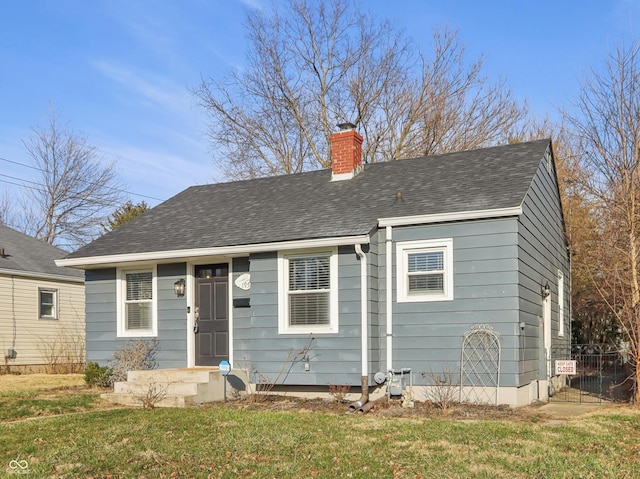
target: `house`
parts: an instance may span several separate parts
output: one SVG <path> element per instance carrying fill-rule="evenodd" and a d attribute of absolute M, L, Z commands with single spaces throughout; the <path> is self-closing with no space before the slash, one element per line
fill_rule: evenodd
<path fill-rule="evenodd" d="M 546 399 L 554 375 L 550 356 L 569 343 L 569 264 L 551 140 L 544 140 L 385 163 L 361 165 L 361 136 L 348 124 L 332 136 L 332 169 L 275 177 L 191 187 L 120 228 L 58 261 L 59 265 L 86 270 L 87 360 L 105 364 L 129 338 L 157 338 L 161 368 L 214 366 L 227 359 L 235 369 L 251 372 L 251 382 L 275 383 L 300 391 L 326 390 L 329 385 L 362 385 L 363 393 L 385 379 L 386 372 L 410 369 L 414 387 L 427 386 L 429 373 L 461 371 L 464 335 L 478 325 L 489 325 L 500 354 L 495 387 L 499 403 L 518 405 Z"/>
<path fill-rule="evenodd" d="M 0 224 L 0 342 L 4 360 L 1 366 L 5 371 L 18 372 L 61 372 L 76 368 L 82 370 L 84 366 L 84 278 L 82 271 L 57 266 L 54 261 L 64 257 L 67 252 Z"/>

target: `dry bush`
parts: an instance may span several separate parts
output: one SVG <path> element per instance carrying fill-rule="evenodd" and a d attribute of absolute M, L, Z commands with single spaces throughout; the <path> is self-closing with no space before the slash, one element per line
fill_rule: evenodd
<path fill-rule="evenodd" d="M 350 389 L 350 384 L 340 385 L 335 385 L 331 384 L 333 385 L 329 385 L 329 395 L 338 403 L 344 403 L 347 395 Z"/>
<path fill-rule="evenodd" d="M 452 404 L 458 402 L 460 391 L 459 378 L 459 373 L 448 370 L 437 373 L 430 371 L 422 373 L 422 377 L 427 380 L 427 387 L 424 393 L 424 398 L 438 408 L 445 410 L 450 408 Z"/>
<path fill-rule="evenodd" d="M 263 402 L 277 384 L 281 384 L 285 382 L 289 374 L 295 365 L 310 361 L 314 347 L 315 338 L 310 334 L 308 339 L 301 349 L 290 349 L 287 354 L 286 358 L 283 362 L 279 371 L 272 381 L 266 375 L 261 373 L 255 367 L 251 371 L 254 378 L 255 389 L 253 393 L 249 395 L 249 400 L 255 402 Z"/>
<path fill-rule="evenodd" d="M 85 367 L 85 339 L 84 330 L 79 327 L 61 327 L 57 335 L 52 338 L 40 338 L 38 348 L 45 363 L 45 372 L 49 374 L 59 374 L 82 373 Z"/>
<path fill-rule="evenodd" d="M 136 339 L 138 340 L 130 340 L 114 353 L 114 358 L 110 365 L 112 369 L 111 379 L 114 382 L 127 380 L 127 372 L 137 370 L 149 370 L 156 369 L 158 365 L 156 357 L 158 347 L 158 343 L 156 339 L 150 340 Z"/>
<path fill-rule="evenodd" d="M 167 395 L 170 383 L 159 381 L 158 382 L 155 376 L 150 379 L 148 383 L 143 386 L 140 386 L 138 393 L 135 394 L 135 398 L 139 401 L 144 409 L 153 409 L 159 401 L 163 400 Z"/>

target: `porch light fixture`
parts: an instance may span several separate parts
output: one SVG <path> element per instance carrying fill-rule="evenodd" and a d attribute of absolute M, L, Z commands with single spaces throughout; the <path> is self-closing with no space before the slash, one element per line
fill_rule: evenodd
<path fill-rule="evenodd" d="M 174 283 L 174 291 L 177 297 L 183 297 L 185 293 L 185 280 L 181 278 L 182 279 L 180 279 Z"/>
<path fill-rule="evenodd" d="M 542 298 L 545 299 L 549 297 L 551 293 L 548 281 L 547 281 L 545 285 L 542 289 L 541 294 L 542 294 Z"/>

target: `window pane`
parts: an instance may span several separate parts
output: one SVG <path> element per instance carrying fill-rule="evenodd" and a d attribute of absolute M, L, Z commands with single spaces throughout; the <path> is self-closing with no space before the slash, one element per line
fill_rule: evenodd
<path fill-rule="evenodd" d="M 151 304 L 147 302 L 148 303 L 130 303 L 126 304 L 126 330 L 144 330 L 151 329 Z"/>
<path fill-rule="evenodd" d="M 55 303 L 55 299 L 56 291 L 51 291 L 39 290 L 40 306 L 40 317 L 54 318 L 56 316 Z"/>
<path fill-rule="evenodd" d="M 414 293 L 444 293 L 444 274 L 429 274 L 427 275 L 409 275 L 409 294 Z"/>
<path fill-rule="evenodd" d="M 289 295 L 289 315 L 290 325 L 317 325 L 330 323 L 329 313 L 330 305 L 330 294 L 328 293 L 315 293 L 293 294 Z"/>
<path fill-rule="evenodd" d="M 432 252 L 409 253 L 408 258 L 408 272 L 431 271 L 440 271 L 444 269 L 444 255 L 442 251 L 434 251 Z"/>
<path fill-rule="evenodd" d="M 53 297 L 54 293 L 53 292 L 45 291 L 41 291 L 41 302 L 42 304 L 53 305 Z"/>
<path fill-rule="evenodd" d="M 330 258 L 327 256 L 318 256 L 316 257 L 301 257 L 289 259 L 289 291 L 309 290 L 330 289 Z"/>
<path fill-rule="evenodd" d="M 152 299 L 152 272 L 141 272 L 137 273 L 126 273 L 126 301 L 147 300 Z"/>

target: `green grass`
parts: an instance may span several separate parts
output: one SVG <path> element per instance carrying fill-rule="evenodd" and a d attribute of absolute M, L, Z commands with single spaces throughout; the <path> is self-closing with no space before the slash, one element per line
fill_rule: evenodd
<path fill-rule="evenodd" d="M 34 397 L 26 397 L 16 394 L 15 395 L 7 394 L 0 395 L 0 421 L 11 421 L 34 417 L 54 415 L 86 411 L 92 409 L 97 400 L 97 394 L 89 393 L 85 393 L 69 394 L 68 392 L 63 394 L 56 394 L 46 398 Z"/>
<path fill-rule="evenodd" d="M 0 476 L 15 477 L 17 464 L 28 465 L 29 477 L 158 478 L 167 477 L 212 478 L 458 478 L 640 478 L 640 411 L 630 408 L 614 408 L 597 415 L 575 418 L 558 425 L 548 425 L 540 415 L 520 414 L 507 419 L 465 421 L 442 418 L 352 415 L 306 410 L 279 411 L 256 407 L 243 407 L 243 403 L 218 404 L 193 409 L 106 409 L 98 397 L 99 391 L 84 388 L 79 377 L 0 377 Z"/>
<path fill-rule="evenodd" d="M 278 478 L 580 478 L 640 478 L 640 414 L 632 410 L 571 420 L 557 427 L 529 421 L 474 421 L 346 415 L 315 412 L 280 412 L 215 405 L 190 409 L 114 409 L 0 425 L 0 461 L 6 469 L 11 460 L 27 460 L 31 477 L 159 477 L 228 478 L 235 477 Z"/>

